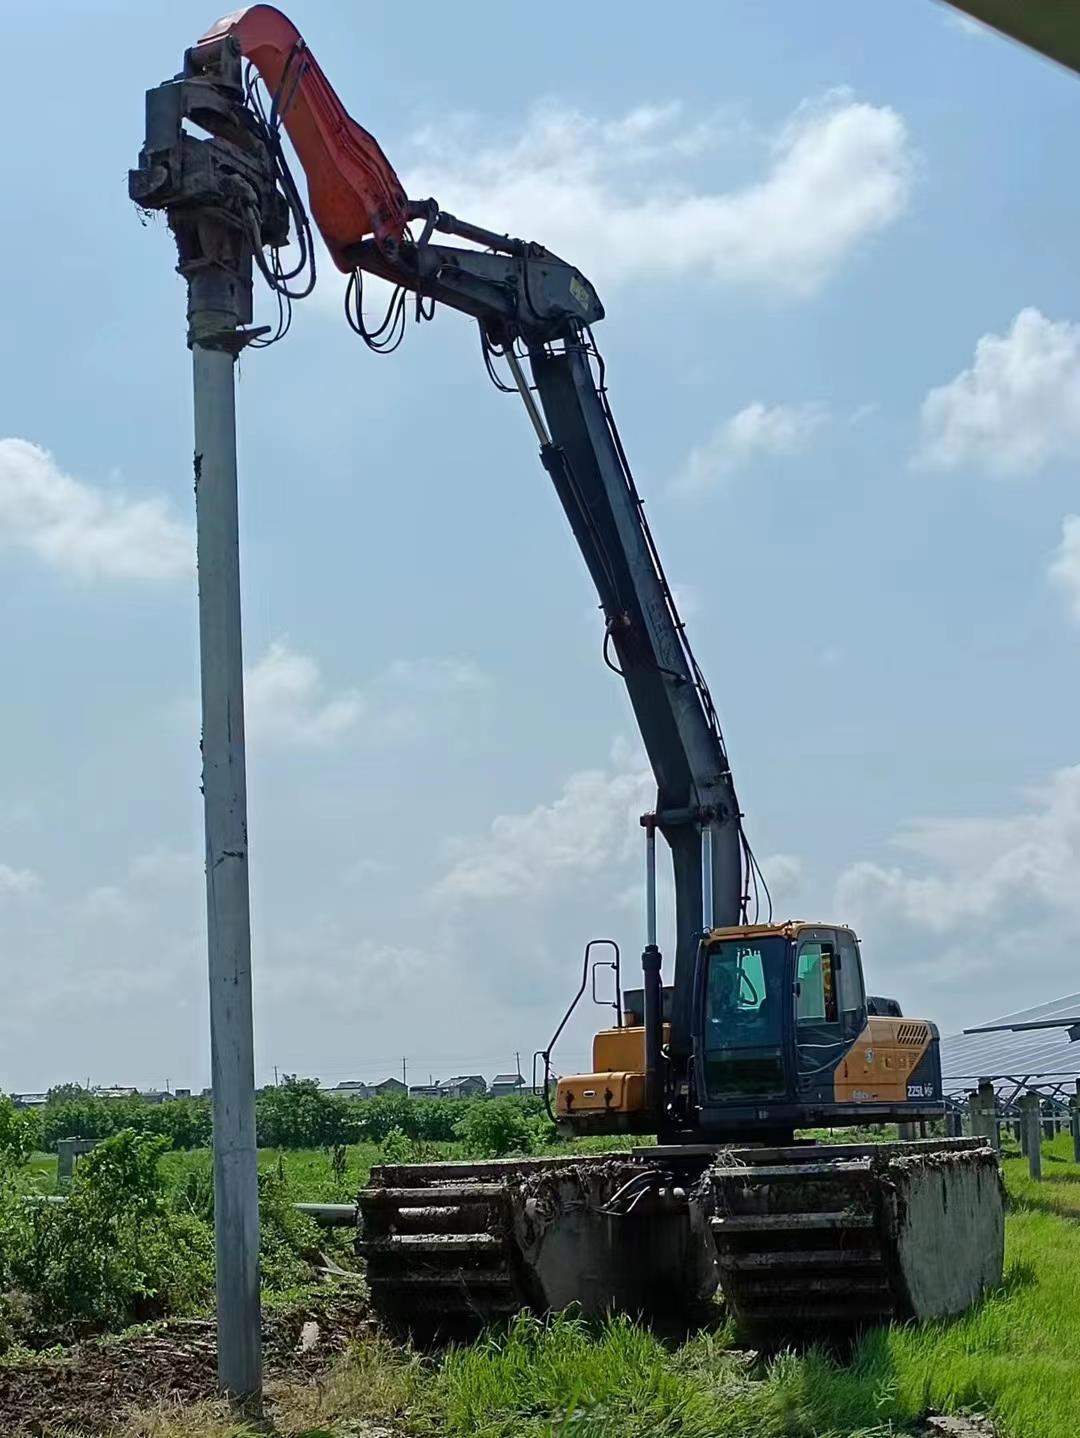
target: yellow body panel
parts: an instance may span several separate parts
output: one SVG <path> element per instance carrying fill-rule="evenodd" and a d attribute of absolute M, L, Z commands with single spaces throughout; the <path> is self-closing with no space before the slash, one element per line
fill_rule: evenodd
<path fill-rule="evenodd" d="M 638 1072 L 601 1072 L 587 1075 L 577 1075 L 559 1080 L 556 1097 L 556 1114 L 560 1116 L 596 1114 L 602 1113 L 623 1114 L 641 1111 L 645 1105 L 645 1075 Z"/>
<path fill-rule="evenodd" d="M 644 1027 L 634 1026 L 600 1031 L 593 1038 L 593 1073 L 559 1079 L 556 1095 L 556 1111 L 557 1115 L 596 1113 L 628 1113 L 641 1111 L 645 1107 L 644 1050 Z M 663 1024 L 662 1044 L 670 1043 L 670 1024 Z"/>
<path fill-rule="evenodd" d="M 907 1102 L 909 1078 L 930 1046 L 932 1030 L 924 1020 L 873 1016 L 837 1068 L 835 1075 L 835 1098 L 838 1103 Z"/>

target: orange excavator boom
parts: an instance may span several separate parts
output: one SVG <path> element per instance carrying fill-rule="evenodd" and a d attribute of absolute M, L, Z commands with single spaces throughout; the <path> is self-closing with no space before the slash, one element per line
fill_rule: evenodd
<path fill-rule="evenodd" d="M 259 4 L 231 13 L 214 23 L 188 53 L 194 69 L 212 61 L 224 43 L 232 41 L 263 79 L 308 180 L 310 212 L 337 267 L 348 274 L 354 266 L 343 258 L 345 249 L 371 234 L 383 251 L 393 254 L 404 233 L 407 218 L 405 189 L 375 138 L 350 117 L 293 22 L 275 7 Z"/>

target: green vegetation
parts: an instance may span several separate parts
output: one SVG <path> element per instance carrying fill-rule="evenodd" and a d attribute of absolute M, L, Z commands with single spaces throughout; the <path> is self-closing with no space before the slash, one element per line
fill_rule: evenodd
<path fill-rule="evenodd" d="M 453 1142 L 474 1113 L 493 1104 L 508 1105 L 525 1119 L 529 1147 L 554 1137 L 540 1098 L 528 1094 L 507 1100 L 467 1099 L 415 1099 L 400 1093 L 353 1101 L 322 1089 L 314 1079 L 287 1077 L 281 1085 L 259 1091 L 255 1104 L 259 1147 L 293 1149 L 325 1148 L 358 1143 L 381 1144 L 394 1129 L 416 1143 Z M 176 1099 L 151 1103 L 140 1097 L 99 1098 L 70 1084 L 52 1091 L 44 1110 L 20 1114 L 20 1121 L 33 1136 L 31 1147 L 53 1152 L 58 1139 L 72 1137 L 92 1139 L 108 1137 L 125 1129 L 164 1137 L 171 1148 L 179 1151 L 208 1146 L 211 1135 L 211 1108 L 209 1098 Z"/>
<path fill-rule="evenodd" d="M 168 1172 L 162 1161 L 167 1138 L 125 1130 L 106 1139 L 79 1161 L 64 1203 L 52 1203 L 41 1195 L 41 1170 L 27 1162 L 31 1131 L 7 1100 L 0 1099 L 0 1354 L 12 1345 L 117 1329 L 165 1314 L 194 1314 L 208 1310 L 213 1294 L 213 1191 L 208 1152 L 185 1156 L 189 1161 Z M 294 1210 L 295 1197 L 285 1176 L 270 1165 L 260 1176 L 263 1284 L 269 1296 L 289 1292 L 311 1281 L 310 1267 L 302 1255 L 320 1246 L 320 1235 L 314 1224 Z"/>
<path fill-rule="evenodd" d="M 349 1438 L 369 1425 L 389 1438 L 511 1438 L 882 1438 L 916 1434 L 926 1412 L 974 1410 L 991 1414 L 1003 1438 L 1073 1438 L 1080 1399 L 1080 1166 L 1072 1164 L 1070 1139 L 1065 1135 L 1043 1145 L 1043 1184 L 1033 1184 L 1016 1150 L 1006 1149 L 1005 1167 L 1009 1196 L 1006 1284 L 969 1314 L 949 1323 L 870 1332 L 844 1360 L 819 1351 L 762 1356 L 739 1349 L 740 1336 L 722 1325 L 677 1341 L 620 1318 L 592 1326 L 566 1314 L 544 1322 L 525 1315 L 474 1344 L 426 1355 L 377 1337 L 354 1343 L 317 1384 L 277 1384 L 275 1418 L 282 1435 Z M 212 1299 L 212 1170 L 209 1150 L 168 1151 L 169 1136 L 125 1131 L 80 1161 L 66 1206 L 27 1201 L 27 1193 L 55 1185 L 55 1161 L 28 1155 L 42 1130 L 0 1100 L 0 1351 L 7 1343 L 88 1329 L 112 1329 L 157 1313 L 205 1313 Z M 515 1100 L 448 1106 L 454 1121 L 447 1137 L 432 1136 L 426 1117 L 405 1123 L 412 1101 L 390 1099 L 359 1125 L 380 1138 L 303 1148 L 284 1145 L 260 1151 L 264 1276 L 269 1298 L 301 1289 L 310 1276 L 304 1252 L 329 1241 L 291 1209 L 296 1200 L 349 1200 L 377 1163 L 549 1150 L 554 1146 L 548 1125 L 532 1105 Z M 233 1420 L 211 1405 L 181 1413 L 143 1415 L 118 1431 L 126 1438 L 223 1438 L 237 1433 Z M 271 1115 L 278 1136 L 291 1143 L 320 1121 L 321 1101 L 298 1084 Z M 595 1140 L 572 1145 L 572 1150 L 612 1146 Z"/>

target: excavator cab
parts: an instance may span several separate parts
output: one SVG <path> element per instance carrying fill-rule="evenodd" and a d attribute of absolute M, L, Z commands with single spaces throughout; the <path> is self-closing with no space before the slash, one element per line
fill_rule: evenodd
<path fill-rule="evenodd" d="M 793 924 L 716 929 L 703 938 L 697 967 L 694 1072 L 699 1121 L 704 1129 L 756 1126 L 776 1118 L 787 1128 L 800 1105 L 835 1103 L 835 1074 L 868 1022 L 859 944 L 853 932 L 845 927 Z"/>
<path fill-rule="evenodd" d="M 716 928 L 702 936 L 695 968 L 690 1055 L 681 1063 L 673 1050 L 672 989 L 661 994 L 662 1109 L 648 1106 L 642 990 L 627 990 L 617 1025 L 594 1036 L 592 1071 L 558 1080 L 554 1117 L 560 1126 L 577 1133 L 678 1131 L 682 1137 L 722 1142 L 749 1136 L 786 1141 L 799 1128 L 936 1118 L 942 1102 L 938 1034 L 927 1020 L 905 1020 L 894 1003 L 885 1015 L 866 996 L 859 943 L 850 927 L 795 922 Z"/>

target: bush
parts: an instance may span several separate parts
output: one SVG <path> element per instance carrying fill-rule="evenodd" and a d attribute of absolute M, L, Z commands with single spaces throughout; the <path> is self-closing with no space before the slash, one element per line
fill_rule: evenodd
<path fill-rule="evenodd" d="M 528 1154 L 533 1149 L 533 1130 L 522 1104 L 512 1097 L 473 1103 L 458 1124 L 455 1132 L 469 1153 L 479 1157 L 498 1158 L 510 1153 Z"/>
<path fill-rule="evenodd" d="M 33 1151 L 39 1147 L 41 1142 L 41 1126 L 39 1116 L 36 1112 L 20 1110 L 16 1108 L 11 1100 L 0 1094 L 0 1165 L 10 1171 L 21 1168 Z"/>
<path fill-rule="evenodd" d="M 158 1162 L 168 1140 L 127 1130 L 104 1141 L 78 1163 L 65 1204 L 9 1205 L 3 1238 L 11 1253 L 11 1276 L 16 1286 L 28 1295 L 36 1325 L 47 1327 L 74 1325 L 85 1328 L 119 1326 L 207 1301 L 212 1290 L 213 1240 L 209 1226 L 194 1214 L 182 1215 L 170 1210 Z"/>

